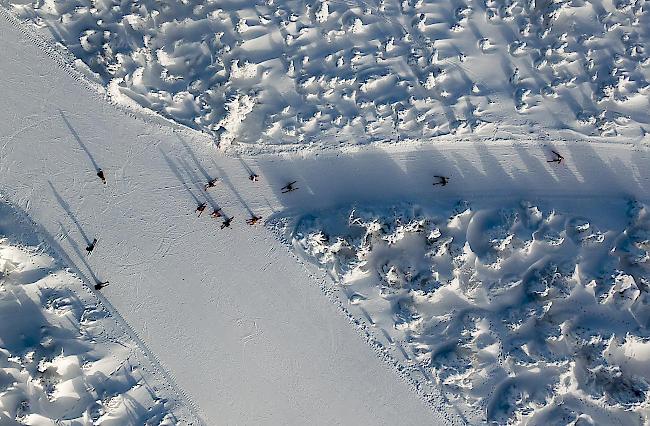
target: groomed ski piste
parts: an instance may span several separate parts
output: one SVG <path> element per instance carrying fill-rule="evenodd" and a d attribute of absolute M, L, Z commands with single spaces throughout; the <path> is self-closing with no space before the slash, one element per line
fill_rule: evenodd
<path fill-rule="evenodd" d="M 3 197 L 0 255 L 2 300 L 25 330 L 1 329 L 0 421 L 25 424 L 646 424 L 649 415 L 648 322 L 648 188 L 650 152 L 645 146 L 648 111 L 647 6 L 643 3 L 556 2 L 492 4 L 286 2 L 255 5 L 196 3 L 126 4 L 46 1 L 0 9 L 0 192 Z M 253 226 L 245 222 L 255 214 L 263 219 Z M 282 190 L 295 180 L 295 192 Z"/>

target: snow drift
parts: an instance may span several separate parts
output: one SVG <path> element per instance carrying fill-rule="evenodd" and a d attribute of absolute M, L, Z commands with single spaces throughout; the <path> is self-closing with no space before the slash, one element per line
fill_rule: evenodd
<path fill-rule="evenodd" d="M 473 423 L 554 424 L 583 421 L 592 424 L 646 424 L 650 407 L 647 360 L 650 319 L 649 281 L 650 217 L 647 206 L 636 202 L 592 206 L 593 219 L 555 207 L 553 203 L 487 204 L 462 202 L 456 205 L 365 207 L 326 212 L 301 218 L 293 231 L 293 243 L 299 252 L 329 272 L 339 284 L 339 296 L 346 301 L 352 314 L 371 325 L 416 379 L 440 384 L 448 399 Z"/>
<path fill-rule="evenodd" d="M 95 296 L 83 287 L 83 282 L 44 251 L 47 246 L 35 233 L 28 221 L 20 218 L 20 214 L 5 204 L 0 204 L 0 424 L 61 425 L 97 424 L 108 425 L 157 425 L 188 424 L 190 417 L 184 417 L 183 409 L 163 387 L 154 369 L 135 342 L 129 338 Z"/>
<path fill-rule="evenodd" d="M 8 2 L 18 16 L 50 31 L 59 42 L 99 77 L 115 101 L 142 106 L 190 127 L 210 133 L 225 146 L 235 143 L 259 144 L 326 145 L 470 135 L 483 138 L 559 134 L 564 138 L 624 136 L 636 140 L 644 138 L 649 127 L 650 27 L 650 6 L 640 1 L 536 1 L 426 2 L 421 0 L 341 1 L 219 2 L 48 0 L 39 0 L 32 3 Z"/>

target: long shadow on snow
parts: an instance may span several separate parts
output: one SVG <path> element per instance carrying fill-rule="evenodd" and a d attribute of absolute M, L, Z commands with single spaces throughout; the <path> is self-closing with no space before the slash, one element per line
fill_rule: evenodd
<path fill-rule="evenodd" d="M 61 196 L 51 182 L 48 179 L 48 183 L 57 201 L 61 207 L 67 214 L 73 223 L 74 223 L 85 242 L 87 246 L 92 242 L 83 229 L 80 223 L 76 217 L 73 213 L 69 205 Z"/>
<path fill-rule="evenodd" d="M 174 174 L 177 179 L 198 205 L 200 202 L 198 198 L 192 191 L 185 181 L 183 177 L 180 173 L 176 164 L 166 155 L 162 149 L 158 149 L 165 160 L 170 170 Z"/>
<path fill-rule="evenodd" d="M 80 137 L 76 131 L 70 123 L 62 111 L 59 108 L 59 113 L 61 116 L 67 127 L 74 138 L 79 145 L 86 154 L 91 162 L 96 172 L 100 171 L 100 168 L 92 155 L 88 149 L 82 141 Z"/>
<path fill-rule="evenodd" d="M 593 147 L 589 143 L 567 142 L 543 146 L 516 144 L 510 149 L 498 148 L 499 156 L 486 143 L 460 144 L 456 147 L 445 146 L 445 151 L 432 144 L 410 153 L 392 153 L 379 148 L 362 149 L 355 153 L 323 153 L 306 158 L 299 154 L 260 157 L 253 161 L 273 190 L 274 196 L 285 208 L 281 215 L 334 208 L 344 205 L 410 202 L 425 203 L 443 199 L 497 198 L 546 199 L 551 193 L 554 198 L 591 198 L 600 196 L 645 199 L 649 197 L 650 174 L 646 166 L 650 161 L 650 152 L 637 148 L 631 156 L 634 165 L 626 165 L 630 153 L 624 145 L 607 146 L 603 144 Z M 432 186 L 434 175 L 450 176 L 450 183 L 446 187 Z M 562 164 L 548 163 L 552 158 L 551 148 L 559 152 L 566 158 Z M 296 181 L 297 191 L 283 195 L 280 189 L 290 181 Z M 600 157 L 606 153 L 606 161 Z M 522 163 L 523 167 L 512 166 Z"/>
<path fill-rule="evenodd" d="M 413 190 L 413 183 L 399 166 L 382 149 L 373 149 L 364 150 L 364 155 L 332 154 L 319 155 L 308 158 L 290 155 L 274 156 L 256 160 L 256 165 L 261 171 L 261 175 L 273 190 L 274 196 L 281 202 L 288 212 L 297 211 L 304 211 L 306 206 L 311 210 L 317 210 L 362 202 L 379 202 L 393 200 L 400 200 L 400 193 L 405 195 Z M 297 191 L 284 194 L 281 189 L 288 183 L 296 180 Z"/>
<path fill-rule="evenodd" d="M 22 290 L 20 285 L 15 285 L 12 291 L 19 303 L 20 315 L 29 317 L 31 321 L 0 321 L 0 333 L 3 337 L 3 347 L 16 354 L 23 354 L 30 350 L 34 351 L 36 359 L 50 359 L 63 352 L 74 355 L 84 350 L 84 345 L 90 343 L 82 338 L 82 333 L 76 334 L 68 329 L 54 326 L 42 314 L 42 307 L 35 302 Z M 0 200 L 0 235 L 11 235 L 10 241 L 21 246 L 38 246 L 55 259 L 56 264 L 62 269 L 70 268 L 82 282 L 82 284 L 99 302 L 108 315 L 119 316 L 110 303 L 98 292 L 93 289 L 94 284 L 66 254 L 55 238 L 39 225 L 34 222 L 24 210 Z M 152 386 L 130 373 L 131 369 L 122 368 L 124 378 L 112 377 L 118 369 L 107 375 L 100 372 L 84 376 L 84 382 L 91 386 L 101 397 L 112 396 L 117 392 L 126 393 L 133 385 L 142 382 L 154 402 L 158 399 Z M 127 414 L 134 424 L 142 424 L 155 415 L 134 400 L 130 400 L 132 410 Z M 70 299 L 79 321 L 85 306 L 78 294 L 72 288 L 64 288 L 65 297 Z M 45 347 L 40 343 L 46 335 L 51 335 L 57 344 Z M 94 274 L 73 243 L 73 249 L 80 257 L 94 279 Z M 6 314 L 12 311 L 6 306 L 0 311 Z M 3 331 L 2 323 L 10 326 L 7 332 Z M 132 336 L 131 330 L 123 330 L 128 334 Z M 18 337 L 12 340 L 10 334 Z M 78 328 L 78 322 L 72 324 Z M 89 346 L 85 350 L 93 350 Z M 174 417 L 174 413 L 167 413 Z"/>

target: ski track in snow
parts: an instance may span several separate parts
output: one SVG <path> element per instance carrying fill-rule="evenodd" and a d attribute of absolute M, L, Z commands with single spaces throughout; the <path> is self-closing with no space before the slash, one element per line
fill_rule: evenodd
<path fill-rule="evenodd" d="M 213 388 L 221 380 L 232 385 L 257 374 L 272 382 L 292 370 L 280 362 L 268 371 L 244 371 L 244 362 L 214 367 L 232 355 L 213 346 L 220 344 L 210 331 L 225 320 L 235 331 L 224 332 L 227 338 L 241 341 L 242 360 L 253 347 L 264 354 L 252 361 L 267 363 L 279 353 L 278 342 L 286 342 L 283 332 L 306 339 L 306 333 L 289 325 L 292 316 L 278 318 L 264 308 L 257 319 L 248 319 L 266 296 L 255 287 L 262 282 L 292 286 L 325 278 L 298 268 L 266 228 L 249 228 L 242 223 L 252 210 L 266 219 L 354 203 L 364 203 L 494 198 L 531 199 L 552 195 L 559 199 L 634 198 L 648 200 L 648 152 L 643 146 L 611 143 L 555 142 L 546 136 L 544 143 L 532 141 L 448 142 L 431 145 L 412 142 L 383 147 L 353 148 L 236 158 L 225 157 L 212 147 L 210 138 L 185 131 L 158 119 L 120 109 L 89 96 L 89 85 L 64 59 L 57 63 L 65 73 L 50 70 L 50 58 L 31 50 L 46 63 L 18 71 L 17 66 L 27 64 L 12 43 L 30 49 L 14 35 L 2 41 L 8 54 L 1 64 L 5 85 L 19 85 L 25 76 L 38 85 L 22 88 L 32 102 L 14 98 L 16 92 L 8 92 L 0 102 L 12 119 L 0 126 L 2 187 L 11 201 L 22 207 L 53 237 L 63 235 L 60 255 L 85 276 L 110 276 L 112 288 L 106 294 L 153 353 L 202 409 L 204 418 L 215 419 L 222 415 L 233 421 L 245 406 L 274 390 L 288 391 L 280 386 L 261 386 L 261 392 L 234 390 L 238 397 L 228 396 L 227 386 Z M 414 423 L 426 416 L 389 376 L 368 365 L 368 355 L 357 346 L 358 351 L 346 348 L 353 338 L 311 294 L 300 296 L 310 300 L 329 327 L 343 334 L 339 343 L 362 361 L 343 360 L 341 365 L 323 367 L 340 382 L 358 367 L 375 369 L 378 390 L 371 396 L 380 399 L 390 394 Z M 298 408 L 280 414 L 271 402 L 249 412 L 259 421 L 307 420 L 304 403 L 292 394 Z M 235 216 L 234 229 L 219 231 L 215 219 L 192 217 L 197 199 Z M 391 414 L 377 408 L 352 412 L 350 402 L 333 401 L 350 420 L 390 422 Z M 89 260 L 82 257 L 83 233 L 102 236 L 97 251 Z M 177 292 L 183 277 L 177 266 L 192 265 L 196 272 L 186 278 L 196 286 Z M 202 190 L 206 174 L 228 179 L 208 194 Z M 442 190 L 430 187 L 433 174 L 450 175 L 452 183 Z M 106 169 L 109 186 L 101 187 L 88 160 Z M 331 389 L 308 378 L 304 379 L 321 398 L 331 398 Z M 566 156 L 566 165 L 548 164 L 550 147 Z M 289 181 L 297 179 L 301 190 L 284 196 L 279 189 Z M 331 363 L 332 358 L 315 355 L 317 341 L 301 356 Z M 260 261 L 245 258 L 262 248 L 271 247 Z M 251 283 L 242 283 L 236 271 L 251 270 Z M 250 169 L 261 175 L 261 182 L 253 184 L 247 178 Z M 304 374 L 305 360 L 296 354 L 291 359 Z M 272 263 L 281 264 L 288 276 L 268 270 Z M 53 82 L 80 96 L 72 102 L 63 88 L 49 87 Z M 196 326 L 195 335 L 183 338 L 184 326 Z M 292 294 L 285 289 L 281 296 L 271 299 L 271 306 Z M 348 392 L 369 388 L 346 382 Z M 38 93 L 48 93 L 47 103 L 38 105 Z M 174 314 L 174 306 L 181 306 L 183 319 Z M 186 346 L 173 355 L 165 348 Z M 55 59 L 59 53 L 40 44 Z M 229 367 L 238 372 L 224 379 Z M 213 313 L 215 308 L 227 311 L 227 315 Z M 331 414 L 320 413 L 323 424 Z M 456 413 L 442 413 L 450 421 Z M 312 405 L 311 415 L 320 412 Z M 306 291 L 302 285 L 294 294 Z M 145 118 L 144 123 L 131 118 Z"/>

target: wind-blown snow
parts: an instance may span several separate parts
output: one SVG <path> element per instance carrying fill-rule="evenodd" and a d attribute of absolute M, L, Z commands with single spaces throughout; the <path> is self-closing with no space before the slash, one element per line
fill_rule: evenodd
<path fill-rule="evenodd" d="M 13 11 L 43 32 L 48 31 L 73 54 L 86 76 L 93 74 L 114 101 L 131 107 L 143 107 L 214 137 L 222 147 L 243 144 L 248 152 L 307 146 L 414 140 L 417 143 L 373 148 L 228 159 L 204 144 L 202 135 L 152 126 L 149 120 L 134 120 L 92 97 L 42 52 L 36 52 L 3 21 L 2 188 L 55 238 L 62 238 L 60 252 L 80 275 L 108 274 L 114 283 L 105 294 L 73 301 L 64 354 L 35 364 L 28 355 L 7 355 L 7 368 L 21 369 L 20 393 L 0 402 L 9 420 L 33 421 L 37 415 L 56 419 L 67 400 L 49 401 L 82 380 L 92 386 L 69 415 L 136 424 L 149 420 L 174 422 L 168 395 L 158 397 L 146 368 L 158 371 L 172 388 L 172 376 L 188 390 L 188 406 L 197 402 L 208 422 L 415 424 L 466 419 L 473 423 L 647 424 L 650 355 L 647 308 L 648 151 L 641 147 L 597 142 L 639 142 L 646 136 L 648 117 L 648 28 L 650 28 L 646 2 L 528 1 L 38 1 L 11 5 Z M 304 268 L 272 240 L 269 229 L 244 225 L 256 213 L 266 218 L 322 210 L 300 222 L 293 243 L 308 258 L 329 271 L 341 285 L 341 292 L 331 291 L 327 279 Z M 105 334 L 87 341 L 87 325 L 77 313 L 110 297 L 137 333 L 107 341 Z M 214 219 L 191 215 L 202 200 L 236 218 L 231 229 L 220 231 Z M 47 255 L 9 242 L 3 247 L 10 262 L 30 273 L 27 260 Z M 49 277 L 32 284 L 16 282 L 37 308 L 52 285 Z M 85 228 L 102 235 L 102 255 L 89 262 L 78 245 L 87 240 Z M 593 201 L 588 214 L 561 208 L 560 197 L 584 196 Z M 317 290 L 343 295 L 345 317 L 339 318 Z M 373 357 L 377 356 L 418 382 L 410 390 Z M 165 363 L 152 368 L 140 353 L 148 344 Z M 596 200 L 637 195 L 645 201 L 629 206 Z M 82 374 L 88 358 L 97 364 L 111 359 L 108 370 L 93 369 L 89 378 Z M 448 187 L 430 187 L 433 173 L 451 176 Z M 384 207 L 330 210 L 333 206 L 379 202 Z M 123 401 L 137 403 L 135 419 L 122 417 Z M 59 328 L 57 313 L 47 311 L 40 325 Z M 119 361 L 137 358 L 137 370 L 118 370 Z M 548 164 L 552 148 L 565 154 L 563 164 Z M 343 319 L 351 321 L 376 351 L 369 350 Z M 546 201 L 516 205 L 511 199 L 524 195 Z M 298 179 L 299 192 L 282 194 L 285 183 Z M 473 199 L 455 208 L 438 199 Z M 221 186 L 204 191 L 205 181 L 218 176 Z M 68 357 L 70 341 L 88 350 Z M 105 168 L 109 184 L 96 180 L 96 168 Z M 82 284 L 59 269 L 69 288 Z M 116 379 L 97 384 L 95 371 Z M 437 408 L 434 414 L 420 404 L 417 395 Z M 428 207 L 387 204 L 408 200 Z"/>
<path fill-rule="evenodd" d="M 475 207 L 465 202 L 454 207 L 396 206 L 392 208 L 363 208 L 322 213 L 300 219 L 293 236 L 294 246 L 333 275 L 354 314 L 383 332 L 394 352 L 402 351 L 404 367 L 411 367 L 420 381 L 430 379 L 441 385 L 451 403 L 458 406 L 472 423 L 486 421 L 501 424 L 566 424 L 580 420 L 590 424 L 646 424 L 650 413 L 649 369 L 650 281 L 650 215 L 646 205 L 635 203 L 601 206 L 612 218 L 605 218 L 597 204 L 592 219 L 526 202 L 498 207 Z"/>
<path fill-rule="evenodd" d="M 65 425 L 95 424 L 123 426 L 187 424 L 174 415 L 178 406 L 167 396 L 139 347 L 123 331 L 95 297 L 83 288 L 82 283 L 77 277 L 60 265 L 43 250 L 43 244 L 25 222 L 19 222 L 17 213 L 5 205 L 0 205 L 0 424 Z"/>
<path fill-rule="evenodd" d="M 277 2 L 149 1 L 99 2 L 88 0 L 43 1 L 28 4 L 13 3 L 12 8 L 20 16 L 50 30 L 61 43 L 101 78 L 116 102 L 135 103 L 193 128 L 206 131 L 224 143 L 324 145 L 471 135 L 483 138 L 559 134 L 565 138 L 625 136 L 639 141 L 649 128 L 650 8 L 644 1 L 471 1 L 437 2 L 419 0 L 323 1 L 286 0 Z"/>

